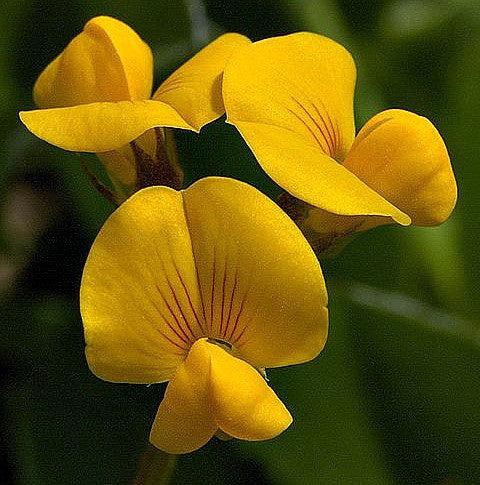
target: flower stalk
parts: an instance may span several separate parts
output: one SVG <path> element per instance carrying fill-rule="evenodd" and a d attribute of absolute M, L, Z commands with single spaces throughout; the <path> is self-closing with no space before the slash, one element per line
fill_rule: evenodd
<path fill-rule="evenodd" d="M 170 454 L 163 451 L 150 444 L 148 444 L 142 457 L 137 475 L 134 482 L 134 485 L 168 485 L 171 481 L 174 471 L 177 459 L 177 455 Z"/>

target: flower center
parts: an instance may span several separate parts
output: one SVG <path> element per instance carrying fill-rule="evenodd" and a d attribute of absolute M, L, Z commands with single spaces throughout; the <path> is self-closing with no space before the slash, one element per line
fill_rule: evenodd
<path fill-rule="evenodd" d="M 208 337 L 207 342 L 212 343 L 219 346 L 225 350 L 229 352 L 231 352 L 233 348 L 233 346 L 228 342 L 221 339 L 215 338 L 209 338 Z"/>

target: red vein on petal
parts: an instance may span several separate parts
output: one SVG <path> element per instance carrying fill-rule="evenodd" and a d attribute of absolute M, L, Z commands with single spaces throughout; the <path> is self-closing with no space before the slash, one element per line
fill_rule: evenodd
<path fill-rule="evenodd" d="M 224 268 L 223 275 L 222 288 L 221 299 L 222 297 L 221 306 L 220 328 L 219 334 L 223 337 L 221 338 L 225 337 L 225 334 L 227 327 L 225 324 L 225 329 L 223 328 L 224 326 L 224 314 L 225 298 L 226 276 L 227 265 L 226 256 L 225 258 Z"/>
<path fill-rule="evenodd" d="M 318 116 L 322 121 L 324 128 L 325 128 L 325 132 L 322 130 L 322 135 L 326 137 L 325 134 L 326 133 L 328 136 L 327 142 L 330 149 L 330 156 L 334 156 L 337 146 L 335 139 L 335 129 L 334 131 L 332 120 L 329 113 L 327 109 L 321 100 L 319 101 L 322 105 L 326 118 L 328 118 L 328 125 L 327 120 L 318 108 L 316 104 L 312 102 L 310 103 L 315 111 L 316 111 Z"/>
<path fill-rule="evenodd" d="M 336 119 L 334 118 L 332 122 L 334 124 L 333 131 L 335 133 L 336 147 L 337 152 L 340 147 L 341 141 L 340 131 L 338 123 Z"/>
<path fill-rule="evenodd" d="M 232 345 L 238 341 L 238 337 L 234 339 L 234 335 L 237 329 L 241 314 L 243 313 L 244 306 L 247 299 L 248 293 L 248 289 L 243 296 L 239 309 L 234 322 L 233 329 L 229 338 L 229 340 Z"/>
<path fill-rule="evenodd" d="M 185 340 L 175 329 L 171 324 L 169 321 L 163 314 L 158 307 L 156 303 L 152 301 L 153 305 L 164 322 L 168 327 L 181 341 L 187 345 L 187 347 L 179 346 L 181 345 L 175 344 L 180 348 L 181 348 L 185 350 L 187 349 L 189 344 L 188 340 Z M 160 331 L 161 335 L 162 334 L 164 333 Z"/>
<path fill-rule="evenodd" d="M 172 293 L 175 302 L 179 312 L 181 316 L 193 339 L 196 339 L 195 335 L 185 315 L 176 295 L 176 293 L 169 279 L 167 274 L 165 272 L 165 277 L 168 285 Z"/>
<path fill-rule="evenodd" d="M 175 78 L 177 79 L 168 80 L 168 79 L 164 81 L 157 90 L 154 97 L 151 99 L 156 100 L 158 100 L 158 96 L 159 97 L 164 94 L 168 93 L 168 92 L 177 88 L 180 86 L 185 85 L 185 80 L 180 78 Z"/>
<path fill-rule="evenodd" d="M 177 347 L 182 351 L 180 352 L 174 352 L 179 355 L 184 355 L 187 348 L 184 347 L 179 345 L 179 344 L 171 339 L 163 332 L 159 330 L 159 333 L 167 340 L 172 344 Z"/>
<path fill-rule="evenodd" d="M 290 112 L 305 126 L 322 150 L 326 153 L 329 151 L 328 144 L 327 145 L 327 149 L 325 148 L 324 143 L 325 142 L 326 144 L 326 140 L 323 139 L 323 140 L 319 138 L 315 132 L 306 122 L 303 118 L 294 111 L 288 108 L 289 113 Z"/>
<path fill-rule="evenodd" d="M 200 296 L 200 300 L 201 302 L 203 319 L 206 327 L 208 324 L 206 316 L 205 305 L 204 303 L 203 290 L 198 270 L 198 268 L 194 257 L 195 270 L 197 283 L 198 285 Z"/>
<path fill-rule="evenodd" d="M 193 243 L 193 240 L 190 228 L 191 226 L 191 221 L 190 221 L 184 196 L 182 194 L 182 201 L 184 212 L 186 224 L 189 232 L 191 248 L 195 270 L 196 279 L 199 291 L 200 298 L 202 309 L 203 320 L 205 323 L 205 328 L 208 324 L 206 314 L 204 299 L 204 293 L 198 269 L 197 258 L 195 251 L 195 247 Z M 206 328 L 202 329 L 204 335 L 207 335 Z"/>
<path fill-rule="evenodd" d="M 337 152 L 340 146 L 340 137 L 338 123 L 336 119 L 334 118 L 333 120 L 331 119 L 329 114 L 327 113 L 331 124 L 332 126 L 332 131 L 334 138 L 335 145 L 335 149 Z"/>
<path fill-rule="evenodd" d="M 203 324 L 200 320 L 198 315 L 195 309 L 189 293 L 185 283 L 177 266 L 173 263 L 174 268 L 177 274 L 177 276 L 184 290 L 184 292 L 186 296 L 190 307 L 198 325 L 200 329 L 203 334 L 205 333 L 205 329 L 203 328 Z M 200 300 L 202 301 L 202 305 L 203 307 L 203 302 L 200 294 Z M 197 271 L 197 275 L 198 277 L 198 273 Z"/>
<path fill-rule="evenodd" d="M 213 332 L 213 321 L 214 313 L 215 291 L 216 269 L 215 249 L 215 245 L 213 248 L 212 276 L 211 296 L 210 301 L 210 328 Z"/>
<path fill-rule="evenodd" d="M 232 312 L 233 305 L 238 284 L 238 266 L 235 266 L 235 271 L 232 289 L 230 297 L 230 301 L 227 319 L 226 328 L 227 330 L 230 326 L 230 320 Z M 231 329 L 230 336 L 225 338 L 228 339 L 226 340 L 231 339 L 234 331 L 235 330 Z"/>
<path fill-rule="evenodd" d="M 334 148 L 332 138 L 325 121 L 323 117 L 317 109 L 317 112 L 321 121 L 323 125 L 323 129 L 315 118 L 306 108 L 306 107 L 295 98 L 292 97 L 292 99 L 296 104 L 307 116 L 310 120 L 316 127 L 322 136 L 323 140 L 326 144 L 328 148 L 325 152 L 327 152 L 330 156 L 333 154 Z M 325 149 L 324 145 L 305 120 L 292 110 L 290 111 L 296 115 L 299 120 L 305 125 L 314 136 L 317 141 L 322 147 L 322 149 Z M 317 106 L 313 105 L 315 108 Z"/>
<path fill-rule="evenodd" d="M 185 338 L 186 339 L 181 339 L 186 343 L 188 343 L 190 339 L 183 328 L 174 312 L 173 311 L 164 295 L 163 294 L 158 284 L 154 285 L 156 286 L 158 292 L 162 298 L 171 315 L 177 324 L 178 328 L 181 332 Z M 169 326 L 171 326 L 169 321 Z"/>
<path fill-rule="evenodd" d="M 235 345 L 236 347 L 240 347 L 246 343 L 247 342 L 242 342 L 240 343 L 241 338 L 243 337 L 247 329 L 248 325 L 245 325 L 238 336 L 236 338 L 232 343 L 232 345 Z"/>

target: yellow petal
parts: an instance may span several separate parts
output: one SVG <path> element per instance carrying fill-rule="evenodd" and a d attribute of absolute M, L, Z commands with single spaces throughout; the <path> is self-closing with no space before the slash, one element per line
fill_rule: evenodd
<path fill-rule="evenodd" d="M 128 25 L 110 17 L 102 16 L 91 19 L 85 26 L 83 32 L 74 38 L 65 49 L 40 75 L 34 87 L 34 100 L 39 107 L 46 108 L 65 107 L 104 101 L 141 100 L 150 98 L 153 74 L 153 59 L 150 49 Z"/>
<path fill-rule="evenodd" d="M 223 85 L 223 94 L 228 121 L 236 126 L 252 150 L 262 167 L 271 178 L 292 195 L 312 205 L 333 213 L 346 215 L 373 214 L 390 217 L 404 225 L 410 222 L 408 217 L 369 188 L 334 160 L 342 160 L 350 148 L 354 137 L 353 108 L 353 95 L 356 73 L 351 55 L 341 46 L 328 38 L 316 34 L 299 33 L 281 37 L 267 39 L 242 48 L 232 56 L 225 69 Z"/>
<path fill-rule="evenodd" d="M 349 149 L 354 137 L 353 96 L 356 74 L 354 63 L 349 53 L 342 46 L 327 38 L 313 33 L 299 33 L 263 40 L 238 50 L 230 59 L 225 69 L 223 85 L 223 96 L 228 121 L 236 126 L 250 146 L 250 133 L 243 130 L 244 122 L 270 125 L 291 131 L 308 144 L 317 147 L 324 153 L 341 160 Z M 259 161 L 263 165 L 264 153 L 260 148 L 256 154 Z M 289 159 L 283 163 L 289 165 L 296 162 Z M 270 143 L 267 138 L 263 145 L 267 148 Z"/>
<path fill-rule="evenodd" d="M 210 389 L 213 413 L 218 427 L 229 435 L 240 439 L 254 441 L 265 440 L 275 437 L 287 428 L 292 422 L 291 415 L 258 371 L 244 361 L 234 357 L 223 349 L 216 345 L 205 343 L 209 348 L 211 360 L 210 379 Z"/>
<path fill-rule="evenodd" d="M 249 185 L 234 180 L 211 177 L 198 181 L 183 193 L 186 212 L 199 279 L 208 336 L 229 342 L 240 356 L 258 368 L 282 366 L 310 360 L 321 351 L 327 337 L 327 295 L 320 267 L 309 245 L 291 219 L 272 201 Z"/>
<path fill-rule="evenodd" d="M 193 346 L 172 381 L 168 384 L 164 399 L 160 405 L 151 431 L 150 440 L 155 446 L 169 453 L 186 453 L 196 450 L 206 443 L 219 428 L 233 437 L 248 440 L 265 440 L 277 435 L 290 425 L 292 419 L 288 411 L 258 372 L 247 363 L 230 355 L 217 345 L 210 343 L 205 339 L 199 339 Z"/>
<path fill-rule="evenodd" d="M 113 213 L 102 228 L 93 245 L 86 263 L 81 284 L 80 303 L 87 347 L 86 352 L 90 368 L 98 377 L 110 381 L 147 383 L 169 380 L 183 360 L 192 342 L 202 336 L 201 307 L 195 264 L 192 253 L 189 230 L 185 218 L 181 193 L 165 187 L 153 187 L 136 193 Z"/>
<path fill-rule="evenodd" d="M 224 112 L 221 90 L 222 74 L 226 63 L 234 51 L 251 41 L 242 35 L 230 33 L 221 36 L 202 50 L 173 73 L 158 89 L 153 98 L 171 105 L 194 127 L 198 130 L 203 126 L 221 116 Z"/>
<path fill-rule="evenodd" d="M 71 107 L 47 109 L 20 112 L 20 118 L 29 130 L 38 137 L 54 145 L 67 150 L 85 152 L 101 152 L 113 150 L 121 147 L 136 138 L 149 129 L 158 126 L 166 126 L 194 130 L 171 106 L 161 102 L 148 100 L 146 101 L 128 101 L 101 103 L 96 103 Z"/>
<path fill-rule="evenodd" d="M 307 142 L 302 136 L 285 129 L 263 124 L 241 122 L 237 124 L 247 140 L 252 150 L 269 176 L 289 193 L 311 205 L 331 213 L 351 216 L 362 215 L 375 215 L 389 217 L 403 225 L 410 225 L 410 218 L 404 213 L 385 199 L 343 166 L 325 154 L 317 147 Z"/>
<path fill-rule="evenodd" d="M 124 203 L 106 222 L 92 248 L 85 267 L 81 290 L 81 308 L 87 344 L 87 357 L 92 371 L 103 379 L 130 382 L 153 382 L 169 378 L 193 342 L 202 336 L 220 340 L 232 344 L 234 353 L 258 368 L 292 364 L 309 360 L 319 353 L 325 343 L 327 331 L 327 295 L 320 267 L 310 247 L 290 218 L 273 202 L 251 186 L 231 179 L 206 178 L 181 193 L 162 187 L 153 187 L 139 192 Z"/>
<path fill-rule="evenodd" d="M 159 407 L 150 434 L 150 442 L 158 448 L 169 453 L 175 454 L 192 452 L 205 444 L 214 434 L 218 427 L 214 419 L 212 403 L 209 393 L 209 386 L 211 362 L 209 347 L 214 345 L 209 344 L 203 339 L 196 342 L 192 347 L 186 359 L 179 367 L 173 379 L 168 384 L 164 398 Z"/>
<path fill-rule="evenodd" d="M 457 188 L 448 153 L 442 138 L 429 120 L 410 112 L 401 110 L 388 110 L 378 114 L 368 121 L 359 133 L 350 152 L 347 157 L 344 165 L 378 193 L 411 217 L 413 224 L 424 226 L 438 225 L 447 219 L 456 204 Z"/>

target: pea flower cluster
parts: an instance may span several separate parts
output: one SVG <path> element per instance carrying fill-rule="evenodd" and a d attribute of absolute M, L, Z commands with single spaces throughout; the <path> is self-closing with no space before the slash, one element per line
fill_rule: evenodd
<path fill-rule="evenodd" d="M 265 369 L 305 362 L 314 358 L 326 344 L 328 323 L 327 292 L 316 253 L 327 252 L 347 236 L 386 223 L 437 225 L 447 219 L 456 202 L 456 184 L 443 140 L 429 120 L 404 110 L 387 110 L 371 118 L 355 137 L 353 114 L 355 66 L 350 54 L 337 43 L 318 34 L 299 33 L 252 43 L 240 34 L 224 34 L 207 46 L 164 81 L 152 95 L 153 59 L 150 49 L 129 26 L 105 15 L 91 20 L 39 77 L 33 91 L 38 110 L 20 112 L 21 121 L 37 137 L 66 150 L 95 153 L 109 174 L 114 201 L 120 204 L 100 230 L 87 259 L 80 289 L 80 304 L 85 333 L 87 362 L 95 375 L 107 381 L 149 384 L 169 381 L 150 433 L 150 442 L 168 453 L 187 453 L 202 447 L 215 433 L 245 440 L 265 440 L 278 435 L 292 423 L 292 416 L 267 383 Z M 182 171 L 175 152 L 171 128 L 197 131 L 226 113 L 227 122 L 234 124 L 268 175 L 286 191 L 277 204 L 248 184 L 228 178 L 207 177 L 182 190 Z"/>
<path fill-rule="evenodd" d="M 168 141 L 166 126 L 199 132 L 201 127 L 225 113 L 221 95 L 221 76 L 226 62 L 233 50 L 250 41 L 239 34 L 225 34 L 205 48 L 166 79 L 151 96 L 153 77 L 153 57 L 150 48 L 130 27 L 113 18 L 102 16 L 88 21 L 82 33 L 75 37 L 61 54 L 47 66 L 36 81 L 33 92 L 35 102 L 40 109 L 20 113 L 20 118 L 29 130 L 40 138 L 65 150 L 96 153 L 104 164 L 120 200 L 145 186 L 159 184 L 180 188 L 181 175 Z"/>
<path fill-rule="evenodd" d="M 353 102 L 356 73 L 355 65 L 348 51 L 332 40 L 313 33 L 298 33 L 253 43 L 235 51 L 224 70 L 223 95 L 228 121 L 237 127 L 267 174 L 288 192 L 283 202 L 313 245 L 320 253 L 328 249 L 337 239 L 357 231 L 363 231 L 382 224 L 397 223 L 404 225 L 434 226 L 442 223 L 448 218 L 456 203 L 457 189 L 447 150 L 441 136 L 429 120 L 408 111 L 397 109 L 386 110 L 372 117 L 355 137 Z"/>

